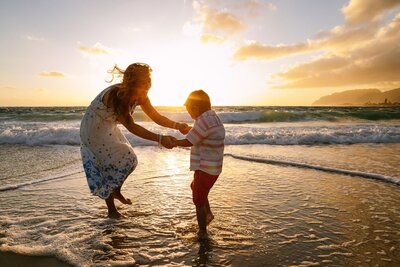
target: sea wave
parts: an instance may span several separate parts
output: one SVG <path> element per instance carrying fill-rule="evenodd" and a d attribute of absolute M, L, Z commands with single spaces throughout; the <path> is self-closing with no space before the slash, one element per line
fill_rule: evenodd
<path fill-rule="evenodd" d="M 226 145 L 258 144 L 281 145 L 308 145 L 341 144 L 378 143 L 400 143 L 400 125 L 394 124 L 334 124 L 316 125 L 303 123 L 293 126 L 291 124 L 270 126 L 270 124 L 240 124 L 226 125 Z M 79 122 L 73 123 L 11 123 L 0 126 L 0 144 L 20 144 L 33 146 L 48 145 L 67 145 L 80 146 Z M 120 127 L 133 146 L 146 146 L 155 145 L 155 142 L 149 141 L 136 136 L 128 132 L 125 128 Z M 168 135 L 172 135 L 178 138 L 185 138 L 180 133 L 148 123 L 145 127 L 151 131 Z"/>
<path fill-rule="evenodd" d="M 313 121 L 370 121 L 393 120 L 400 120 L 400 109 L 397 107 L 255 107 L 234 107 L 214 107 L 224 123 L 259 122 L 290 122 Z M 71 121 L 81 121 L 87 107 L 20 107 L 18 108 L 0 108 L 0 122 L 5 121 L 44 122 Z M 184 107 L 158 107 L 157 110 L 162 114 L 174 120 L 186 122 L 192 122 Z M 134 114 L 135 121 L 149 121 L 148 116 L 142 112 L 138 107 Z"/>

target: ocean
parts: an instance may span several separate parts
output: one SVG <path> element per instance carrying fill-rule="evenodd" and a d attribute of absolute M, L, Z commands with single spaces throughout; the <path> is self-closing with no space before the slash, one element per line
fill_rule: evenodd
<path fill-rule="evenodd" d="M 40 257 L 51 257 L 68 266 L 325 266 L 400 266 L 400 109 L 396 107 L 215 107 L 226 127 L 226 142 L 223 172 L 208 196 L 215 218 L 209 228 L 211 240 L 199 242 L 196 238 L 197 224 L 189 186 L 192 178 L 189 168 L 189 150 L 184 148 L 160 149 L 155 143 L 142 139 L 123 130 L 138 156 L 139 165 L 123 185 L 122 192 L 133 200 L 133 205 L 117 205 L 124 218 L 119 220 L 108 219 L 104 201 L 90 195 L 83 170 L 79 149 L 79 126 L 86 107 L 0 107 L 0 266 L 7 266 L 8 253 Z M 152 131 L 184 138 L 182 134 L 158 126 L 152 122 L 138 109 L 134 115 L 135 122 Z M 158 107 L 159 112 L 172 119 L 189 123 L 193 123 L 183 107 Z"/>

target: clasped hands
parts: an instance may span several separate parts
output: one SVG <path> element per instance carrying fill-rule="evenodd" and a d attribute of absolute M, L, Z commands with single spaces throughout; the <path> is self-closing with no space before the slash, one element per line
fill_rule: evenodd
<path fill-rule="evenodd" d="M 171 149 L 177 146 L 177 139 L 175 137 L 171 136 L 162 136 L 161 141 L 161 145 L 166 148 Z"/>
<path fill-rule="evenodd" d="M 166 148 L 171 149 L 177 146 L 177 140 L 175 137 L 171 136 L 162 136 L 161 141 L 161 145 Z M 185 123 L 176 123 L 176 129 L 177 129 L 183 134 L 187 134 L 190 130 L 192 127 Z"/>

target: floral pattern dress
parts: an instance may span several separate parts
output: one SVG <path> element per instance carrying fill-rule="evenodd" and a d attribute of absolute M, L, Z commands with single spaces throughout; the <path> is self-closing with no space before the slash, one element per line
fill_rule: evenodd
<path fill-rule="evenodd" d="M 92 194 L 104 199 L 108 198 L 113 191 L 118 187 L 122 185 L 125 180 L 137 166 L 137 158 L 131 145 L 118 127 L 118 123 L 115 115 L 112 110 L 103 104 L 102 99 L 105 93 L 112 88 L 112 85 L 101 92 L 91 103 L 87 109 L 80 126 L 81 150 L 83 165 L 89 188 Z M 133 114 L 136 104 L 131 111 Z"/>

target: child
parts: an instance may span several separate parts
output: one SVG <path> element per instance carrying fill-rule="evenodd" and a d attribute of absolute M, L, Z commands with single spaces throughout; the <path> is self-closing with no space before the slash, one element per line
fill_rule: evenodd
<path fill-rule="evenodd" d="M 190 170 L 194 171 L 194 177 L 191 185 L 193 202 L 196 207 L 196 212 L 199 229 L 198 234 L 198 239 L 207 239 L 208 237 L 206 226 L 212 221 L 214 217 L 211 211 L 208 199 L 208 194 L 222 170 L 223 157 L 224 153 L 224 147 L 225 129 L 220 119 L 215 112 L 211 108 L 210 97 L 202 90 L 199 90 L 191 92 L 184 105 L 190 115 L 195 121 L 193 128 L 189 131 L 185 139 L 176 141 L 176 146 L 187 147 L 191 147 L 190 162 Z"/>

